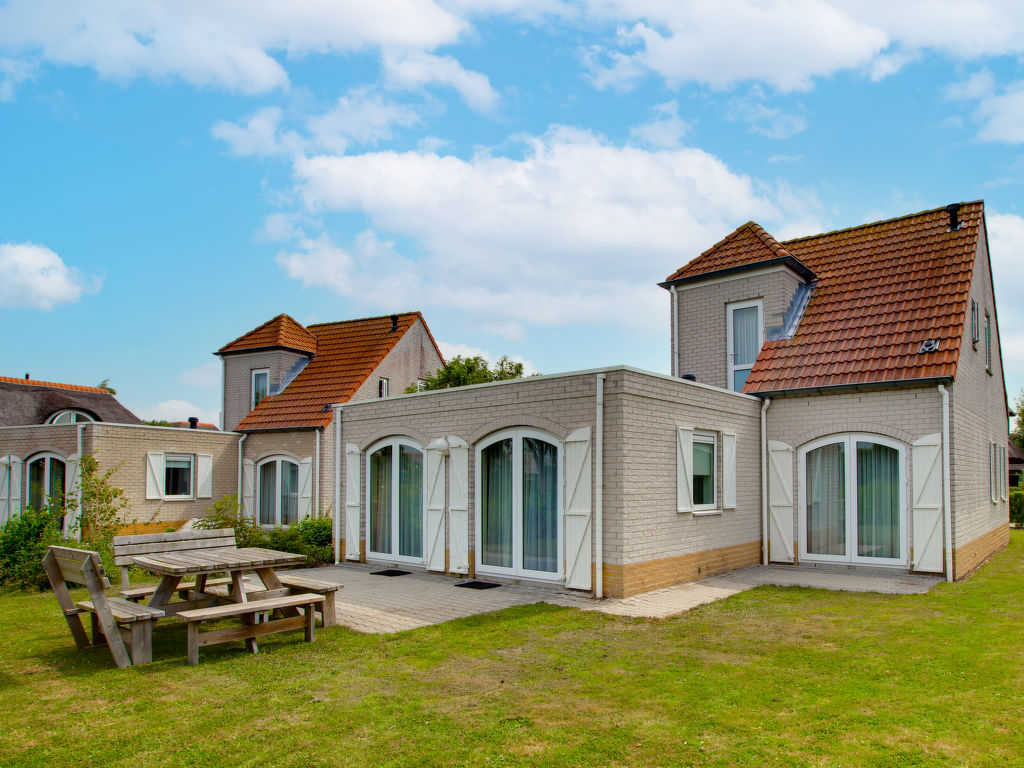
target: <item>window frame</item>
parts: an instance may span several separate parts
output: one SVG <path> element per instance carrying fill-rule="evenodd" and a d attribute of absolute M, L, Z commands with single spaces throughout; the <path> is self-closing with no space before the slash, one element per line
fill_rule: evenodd
<path fill-rule="evenodd" d="M 63 493 L 66 498 L 69 467 L 70 462 L 67 458 L 51 451 L 36 454 L 23 461 L 24 493 L 21 498 L 23 508 L 32 505 L 31 492 L 31 465 L 38 461 L 45 461 L 43 480 L 44 496 L 42 506 L 46 506 L 50 497 L 51 465 L 52 460 L 60 461 L 64 466 L 64 486 Z"/>
<path fill-rule="evenodd" d="M 79 409 L 61 409 L 49 417 L 46 422 L 47 425 L 71 425 L 79 423 L 93 423 L 97 420 L 86 412 Z M 65 422 L 58 422 L 58 419 L 66 415 L 72 415 L 72 420 Z"/>
<path fill-rule="evenodd" d="M 694 497 L 692 501 L 692 511 L 698 514 L 702 512 L 718 511 L 722 508 L 718 506 L 718 482 L 719 478 L 720 440 L 717 432 L 694 429 L 692 435 L 691 454 L 690 458 L 691 462 L 690 468 L 691 476 L 691 493 Z M 695 471 L 695 457 L 694 446 L 698 444 L 712 445 L 712 474 L 711 478 L 712 500 L 709 504 L 697 504 L 695 497 L 695 486 L 692 482 L 696 476 Z"/>
<path fill-rule="evenodd" d="M 270 368 L 260 368 L 258 369 L 252 369 L 250 380 L 251 385 L 250 390 L 250 411 L 256 408 L 258 404 L 270 394 Z M 263 373 L 266 377 L 266 390 L 264 395 L 258 400 L 256 400 L 256 376 Z"/>
<path fill-rule="evenodd" d="M 565 572 L 564 529 L 565 525 L 564 470 L 565 448 L 564 441 L 555 435 L 539 429 L 528 427 L 513 427 L 490 434 L 474 446 L 475 469 L 474 496 L 474 520 L 475 572 L 479 574 L 548 582 L 565 582 Z M 523 560 L 522 534 L 523 528 L 523 438 L 532 438 L 546 442 L 556 448 L 557 523 L 556 528 L 557 571 L 538 571 L 521 567 Z M 482 564 L 482 545 L 481 536 L 483 451 L 491 445 L 511 438 L 513 442 L 512 557 L 512 568 Z"/>
<path fill-rule="evenodd" d="M 384 377 L 380 377 L 378 380 L 378 398 L 387 398 L 389 395 L 389 382 L 388 378 Z"/>
<path fill-rule="evenodd" d="M 985 346 L 985 359 L 986 371 L 991 375 L 993 372 L 992 368 L 991 317 L 987 309 L 985 312 L 985 325 L 984 332 L 985 336 L 984 340 Z"/>
<path fill-rule="evenodd" d="M 363 506 L 363 521 L 365 525 L 366 557 L 379 562 L 397 562 L 422 565 L 426 563 L 427 551 L 426 506 L 426 449 L 410 437 L 387 437 L 376 442 L 366 449 L 363 460 L 365 473 L 365 502 Z M 400 446 L 410 447 L 422 455 L 421 498 L 421 558 L 399 555 L 399 512 L 400 498 L 399 485 L 401 481 L 400 470 Z M 372 499 L 371 464 L 371 456 L 385 447 L 390 447 L 392 451 L 391 482 L 391 553 L 382 553 L 371 550 L 371 503 Z"/>
<path fill-rule="evenodd" d="M 736 370 L 751 370 L 764 343 L 764 302 L 762 298 L 747 300 L 726 303 L 727 341 L 726 355 L 727 369 L 727 389 L 731 391 L 742 391 L 734 388 Z M 734 312 L 744 308 L 757 307 L 758 352 L 755 356 L 754 361 L 747 365 L 736 365 L 734 361 Z"/>
<path fill-rule="evenodd" d="M 194 454 L 164 453 L 164 466 L 163 499 L 169 501 L 184 501 L 196 498 L 196 489 L 195 485 L 196 477 L 196 459 Z M 189 492 L 186 494 L 171 494 L 167 492 L 168 484 L 167 480 L 168 464 L 169 460 L 189 460 Z"/>
<path fill-rule="evenodd" d="M 971 301 L 971 328 L 972 348 L 976 350 L 980 339 L 980 308 L 977 300 L 972 298 Z"/>
<path fill-rule="evenodd" d="M 301 491 L 301 462 L 289 456 L 278 454 L 263 459 L 254 465 L 254 490 L 253 494 L 254 520 L 257 525 L 263 529 L 286 528 L 299 522 L 303 519 L 300 514 L 299 508 Z M 281 498 L 283 473 L 280 466 L 284 463 L 294 464 L 296 468 L 297 480 L 296 494 L 297 494 L 295 523 L 282 523 L 281 506 L 282 508 Z M 261 517 L 262 486 L 260 479 L 261 468 L 272 463 L 276 464 L 275 471 L 275 480 L 274 503 L 272 522 L 263 524 Z"/>
<path fill-rule="evenodd" d="M 798 532 L 800 559 L 810 562 L 836 562 L 884 567 L 897 567 L 904 568 L 909 566 L 909 528 L 908 477 L 909 471 L 907 446 L 897 440 L 878 434 L 854 432 L 829 435 L 805 444 L 797 452 L 798 484 L 796 491 L 798 510 Z M 882 558 L 857 555 L 859 540 L 857 529 L 857 453 L 856 446 L 857 442 L 868 442 L 894 449 L 898 452 L 899 486 L 898 490 L 900 531 L 899 536 L 900 558 Z M 809 453 L 825 445 L 845 443 L 846 523 L 846 556 L 807 553 L 807 475 L 806 458 Z"/>

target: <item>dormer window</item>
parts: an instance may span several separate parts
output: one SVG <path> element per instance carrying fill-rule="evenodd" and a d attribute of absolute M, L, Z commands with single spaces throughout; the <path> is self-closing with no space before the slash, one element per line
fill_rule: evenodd
<path fill-rule="evenodd" d="M 387 378 L 380 378 L 378 384 L 378 394 L 379 398 L 384 398 L 388 397 L 389 391 L 389 382 Z"/>
<path fill-rule="evenodd" d="M 763 301 L 759 300 L 739 302 L 726 305 L 727 315 L 727 349 L 728 389 L 735 391 L 742 391 L 751 369 L 760 351 L 763 341 Z"/>
<path fill-rule="evenodd" d="M 66 409 L 57 412 L 48 419 L 47 424 L 60 425 L 90 422 L 95 422 L 94 418 L 83 411 L 72 409 Z"/>
<path fill-rule="evenodd" d="M 258 369 L 252 371 L 251 402 L 251 409 L 253 409 L 258 405 L 260 401 L 266 397 L 269 391 L 269 369 Z"/>

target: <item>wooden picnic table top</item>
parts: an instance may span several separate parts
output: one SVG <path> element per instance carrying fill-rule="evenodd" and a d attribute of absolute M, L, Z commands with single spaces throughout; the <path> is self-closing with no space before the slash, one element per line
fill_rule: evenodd
<path fill-rule="evenodd" d="M 187 551 L 177 551 L 136 556 L 132 558 L 135 565 L 145 570 L 164 576 L 175 576 L 196 575 L 268 568 L 277 566 L 301 564 L 307 559 L 305 555 L 259 548 L 246 548 L 227 547 Z"/>

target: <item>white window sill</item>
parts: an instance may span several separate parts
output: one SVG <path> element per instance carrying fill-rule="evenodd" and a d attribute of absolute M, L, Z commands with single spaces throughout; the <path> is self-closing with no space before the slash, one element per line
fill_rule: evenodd
<path fill-rule="evenodd" d="M 163 501 L 171 502 L 182 501 L 193 501 L 194 497 L 190 495 L 188 496 L 164 496 Z"/>
<path fill-rule="evenodd" d="M 711 508 L 707 509 L 695 509 L 691 514 L 696 517 L 701 516 L 712 516 L 721 515 L 723 512 L 723 510 L 719 508 Z"/>

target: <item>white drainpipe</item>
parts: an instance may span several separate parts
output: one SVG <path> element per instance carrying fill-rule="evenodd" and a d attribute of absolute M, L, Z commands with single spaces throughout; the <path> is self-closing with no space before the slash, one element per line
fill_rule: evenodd
<path fill-rule="evenodd" d="M 595 519 L 594 523 L 596 543 L 595 595 L 598 599 L 603 597 L 603 418 L 605 373 L 597 374 L 596 391 L 596 421 L 594 450 L 595 458 L 596 489 L 595 494 Z"/>
<path fill-rule="evenodd" d="M 938 389 L 942 397 L 942 439 L 944 494 L 944 529 L 945 551 L 946 577 L 947 582 L 952 582 L 954 578 L 953 569 L 952 524 L 951 501 L 951 467 L 950 444 L 950 416 L 949 393 L 944 385 L 939 384 Z"/>
<path fill-rule="evenodd" d="M 244 502 L 242 489 L 244 470 L 243 461 L 243 444 L 247 436 L 246 434 L 242 434 L 238 442 L 237 451 L 237 494 L 236 501 L 241 506 Z M 243 515 L 247 512 L 243 508 Z"/>
<path fill-rule="evenodd" d="M 313 486 L 313 506 L 312 513 L 314 517 L 319 517 L 320 503 L 320 469 L 321 447 L 321 429 L 315 429 L 314 469 Z"/>
<path fill-rule="evenodd" d="M 771 398 L 766 398 L 762 404 L 760 416 L 761 442 L 761 489 L 762 523 L 761 527 L 762 533 L 762 564 L 767 566 L 769 557 L 768 526 L 768 474 L 767 439 L 767 411 L 771 403 Z"/>
<path fill-rule="evenodd" d="M 340 561 L 340 533 L 341 529 L 340 508 L 341 462 L 341 440 L 342 436 L 341 423 L 341 406 L 334 406 L 335 448 L 334 487 L 333 541 L 334 547 L 334 564 L 338 565 Z"/>

